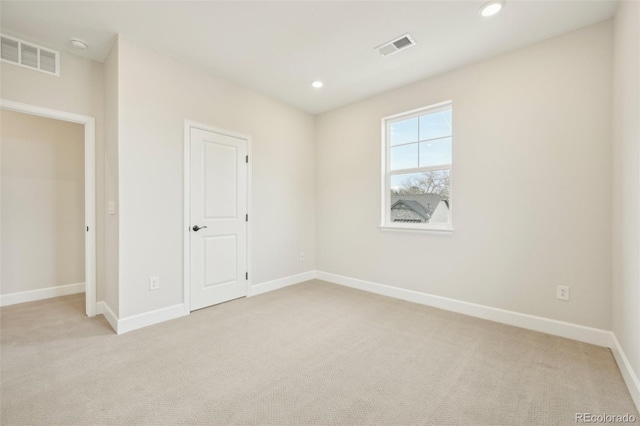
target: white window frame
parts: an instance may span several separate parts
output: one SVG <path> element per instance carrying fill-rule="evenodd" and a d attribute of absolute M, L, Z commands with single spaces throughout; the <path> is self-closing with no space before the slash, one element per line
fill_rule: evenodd
<path fill-rule="evenodd" d="M 381 173 L 381 223 L 379 227 L 382 230 L 405 231 L 413 232 L 420 231 L 443 233 L 453 233 L 453 165 L 454 161 L 452 152 L 451 164 L 447 166 L 441 165 L 396 170 L 390 171 L 390 128 L 392 123 L 446 110 L 451 109 L 453 115 L 453 104 L 451 100 L 417 109 L 385 117 L 381 121 L 382 156 Z M 392 175 L 430 171 L 431 170 L 449 170 L 449 224 L 419 224 L 413 223 L 391 222 L 390 217 L 390 181 Z M 453 128 L 451 135 L 453 152 Z"/>

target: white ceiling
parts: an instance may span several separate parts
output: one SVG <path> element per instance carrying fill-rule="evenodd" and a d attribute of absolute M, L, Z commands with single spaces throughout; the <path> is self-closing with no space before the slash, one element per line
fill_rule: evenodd
<path fill-rule="evenodd" d="M 76 37 L 87 41 L 90 47 L 80 55 L 103 62 L 117 33 L 138 42 L 205 68 L 216 74 L 311 113 L 319 113 L 431 76 L 612 17 L 616 7 L 615 0 L 570 1 L 508 0 L 502 12 L 491 18 L 481 18 L 476 11 L 485 0 L 469 1 L 442 0 L 438 1 L 163 1 L 75 1 L 1 1 L 1 31 L 21 36 L 47 47 L 78 53 L 69 46 L 70 37 Z M 373 48 L 408 32 L 418 41 L 416 46 L 387 57 L 380 56 Z M 326 84 L 323 89 L 313 89 L 310 83 L 318 78 Z"/>

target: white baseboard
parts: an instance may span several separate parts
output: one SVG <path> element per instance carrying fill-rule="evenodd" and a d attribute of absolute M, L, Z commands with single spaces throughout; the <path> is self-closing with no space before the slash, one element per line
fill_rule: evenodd
<path fill-rule="evenodd" d="M 619 342 L 614 333 L 612 333 L 613 346 L 610 348 L 615 358 L 625 382 L 629 391 L 638 411 L 640 411 L 640 380 L 634 371 Z"/>
<path fill-rule="evenodd" d="M 185 308 L 183 303 L 175 305 L 119 319 L 117 323 L 117 334 L 121 334 L 145 327 L 180 317 L 185 316 Z"/>
<path fill-rule="evenodd" d="M 101 301 L 96 304 L 97 314 L 102 314 L 117 334 L 121 334 L 152 325 L 180 317 L 184 316 L 184 304 L 179 304 L 140 314 L 134 315 L 120 319 L 113 311 L 106 302 Z"/>
<path fill-rule="evenodd" d="M 329 273 L 317 271 L 316 278 L 322 280 L 398 299 L 434 307 L 467 315 L 558 336 L 606 347 L 612 347 L 612 333 L 609 331 L 546 318 L 487 306 L 429 294 L 366 281 Z"/>
<path fill-rule="evenodd" d="M 262 283 L 250 287 L 249 296 L 253 296 L 310 280 L 315 278 L 321 280 L 385 296 L 446 310 L 514 326 L 610 348 L 620 369 L 636 407 L 640 410 L 640 381 L 631 367 L 614 333 L 609 331 L 517 312 L 487 306 L 429 294 L 319 271 L 309 271 L 302 273 Z M 119 319 L 105 302 L 97 302 L 97 313 L 104 315 L 118 335 L 124 333 L 172 319 L 184 316 L 184 304 L 179 304 L 149 312 Z"/>
<path fill-rule="evenodd" d="M 117 334 L 118 328 L 118 317 L 109 306 L 106 302 L 102 301 L 96 303 L 96 314 L 102 314 L 111 326 Z"/>
<path fill-rule="evenodd" d="M 517 312 L 462 301 L 458 300 L 366 281 L 320 271 L 315 271 L 317 279 L 373 293 L 442 309 L 523 328 L 610 348 L 638 411 L 640 411 L 640 380 L 628 360 L 614 333 L 609 331 Z"/>
<path fill-rule="evenodd" d="M 316 276 L 316 271 L 308 271 L 303 273 L 297 274 L 274 280 L 265 282 L 251 286 L 250 289 L 249 296 L 253 296 L 285 287 L 306 281 L 314 279 Z"/>
<path fill-rule="evenodd" d="M 78 283 L 27 291 L 11 293 L 3 295 L 0 295 L 0 306 L 7 306 L 22 303 L 46 299 L 56 297 L 68 295 L 85 292 L 85 282 L 81 283 Z"/>
<path fill-rule="evenodd" d="M 189 314 L 188 311 L 185 315 L 185 306 L 183 303 L 152 311 L 119 319 L 104 301 L 97 304 L 97 312 L 103 314 L 107 320 L 115 330 L 117 334 L 121 334 L 141 328 L 162 322 L 184 316 Z M 255 285 L 250 287 L 248 296 L 252 296 L 281 288 L 287 286 L 310 280 L 315 278 L 315 271 L 310 271 Z"/>

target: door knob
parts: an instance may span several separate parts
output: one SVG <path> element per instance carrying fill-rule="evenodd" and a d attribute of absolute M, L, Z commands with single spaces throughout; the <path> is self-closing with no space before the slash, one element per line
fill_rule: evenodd
<path fill-rule="evenodd" d="M 200 230 L 201 229 L 207 228 L 207 226 L 205 226 L 199 227 L 198 225 L 194 225 L 192 229 L 196 232 Z"/>

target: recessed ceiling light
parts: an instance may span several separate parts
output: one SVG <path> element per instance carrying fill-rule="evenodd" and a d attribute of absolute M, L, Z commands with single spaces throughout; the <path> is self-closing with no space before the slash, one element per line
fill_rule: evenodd
<path fill-rule="evenodd" d="M 323 87 L 323 83 L 320 81 L 313 81 L 311 85 L 315 88 L 319 88 Z"/>
<path fill-rule="evenodd" d="M 479 10 L 480 15 L 484 17 L 490 17 L 500 12 L 504 5 L 504 2 L 499 0 L 493 0 L 495 1 L 490 1 L 482 5 Z"/>
<path fill-rule="evenodd" d="M 83 50 L 87 48 L 88 46 L 89 45 L 85 42 L 81 40 L 77 39 L 72 39 L 71 42 L 72 46 L 77 49 Z"/>

